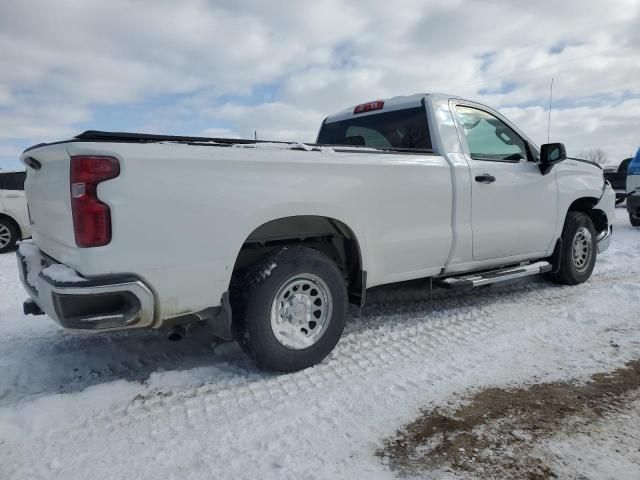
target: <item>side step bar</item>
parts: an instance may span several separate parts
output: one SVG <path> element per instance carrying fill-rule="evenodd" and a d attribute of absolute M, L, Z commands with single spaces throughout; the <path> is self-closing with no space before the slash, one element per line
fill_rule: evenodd
<path fill-rule="evenodd" d="M 481 273 L 467 274 L 463 276 L 454 276 L 442 279 L 437 281 L 437 285 L 446 288 L 473 288 L 481 286 L 510 280 L 522 277 L 544 273 L 548 272 L 552 270 L 552 265 L 546 261 L 540 261 L 531 264 L 506 268 L 502 269 L 487 271 Z"/>

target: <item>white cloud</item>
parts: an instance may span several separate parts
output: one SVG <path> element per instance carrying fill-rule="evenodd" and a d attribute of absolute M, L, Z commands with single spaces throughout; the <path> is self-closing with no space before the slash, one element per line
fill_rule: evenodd
<path fill-rule="evenodd" d="M 552 112 L 551 134 L 550 141 L 564 141 L 569 155 L 578 155 L 581 151 L 597 148 L 601 148 L 610 154 L 610 160 L 616 163 L 626 157 L 633 156 L 640 143 L 638 120 L 640 116 L 640 99 L 632 99 L 610 106 L 564 108 Z M 547 133 L 547 111 L 540 106 L 524 108 L 506 108 L 501 111 L 532 136 L 533 140 L 539 143 L 546 143 Z"/>
<path fill-rule="evenodd" d="M 629 97 L 640 95 L 640 47 L 617 48 L 640 43 L 640 0 L 588 1 L 575 0 L 530 2 L 454 0 L 408 0 L 398 4 L 383 0 L 335 1 L 186 0 L 176 3 L 168 0 L 42 1 L 0 3 L 0 141 L 38 141 L 70 135 L 91 121 L 97 107 L 126 105 L 168 95 L 185 95 L 173 105 L 151 110 L 141 129 L 161 128 L 168 133 L 178 124 L 182 128 L 211 121 L 210 133 L 251 136 L 256 129 L 261 138 L 312 140 L 322 119 L 334 111 L 368 100 L 423 91 L 444 91 L 473 97 L 498 107 L 514 117 L 539 143 L 546 138 L 546 106 L 550 76 L 555 76 L 553 136 L 577 151 L 593 147 L 608 149 L 611 157 L 620 157 L 640 143 L 632 127 L 638 106 Z M 247 95 L 264 84 L 277 85 L 276 95 L 249 107 L 227 97 Z M 194 135 L 209 130 L 200 125 Z"/>
<path fill-rule="evenodd" d="M 88 111 L 84 108 L 71 105 L 47 105 L 46 99 L 42 98 L 43 104 L 36 107 L 27 103 L 20 103 L 12 109 L 10 115 L 0 115 L 0 139 L 31 138 L 39 138 L 43 140 L 53 140 L 62 136 L 68 136 L 75 132 L 71 125 L 85 120 L 90 117 Z"/>
<path fill-rule="evenodd" d="M 260 139 L 287 139 L 306 142 L 314 142 L 323 113 L 309 109 L 302 109 L 283 103 L 273 102 L 254 106 L 247 106 L 231 104 L 225 104 L 216 109 L 216 117 L 229 120 L 236 124 L 241 135 L 252 139 L 255 131 Z"/>

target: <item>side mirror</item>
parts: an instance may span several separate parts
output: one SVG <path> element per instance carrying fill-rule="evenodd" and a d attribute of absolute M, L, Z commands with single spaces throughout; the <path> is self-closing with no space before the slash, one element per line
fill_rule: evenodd
<path fill-rule="evenodd" d="M 555 164 L 561 162 L 567 158 L 565 146 L 561 143 L 552 143 L 548 144 L 541 145 L 540 160 L 540 170 L 543 175 L 548 173 Z"/>

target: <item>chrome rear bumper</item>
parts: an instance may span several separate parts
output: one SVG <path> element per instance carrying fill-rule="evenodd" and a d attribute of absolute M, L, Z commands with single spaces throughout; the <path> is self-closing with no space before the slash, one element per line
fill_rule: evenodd
<path fill-rule="evenodd" d="M 150 289 L 139 279 L 130 275 L 113 275 L 88 279 L 75 275 L 52 275 L 47 268 L 52 265 L 61 265 L 46 256 L 31 242 L 23 242 L 18 250 L 17 257 L 21 281 L 32 300 L 41 310 L 65 328 L 75 330 L 107 330 L 111 331 L 138 328 L 151 326 L 154 319 L 154 297 Z M 25 313 L 36 313 L 36 310 L 28 300 L 25 304 Z"/>

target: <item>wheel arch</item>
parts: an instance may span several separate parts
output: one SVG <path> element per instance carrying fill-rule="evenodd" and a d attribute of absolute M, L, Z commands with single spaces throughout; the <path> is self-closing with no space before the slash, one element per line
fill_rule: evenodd
<path fill-rule="evenodd" d="M 260 258 L 273 250 L 282 246 L 295 244 L 307 246 L 323 253 L 333 260 L 341 270 L 347 281 L 350 302 L 359 305 L 364 305 L 366 286 L 366 274 L 362 248 L 362 244 L 351 227 L 344 222 L 333 217 L 318 215 L 296 215 L 277 218 L 265 222 L 255 228 L 245 239 L 236 256 L 231 277 L 231 285 L 237 284 L 243 272 Z"/>
<path fill-rule="evenodd" d="M 23 235 L 22 230 L 18 222 L 12 217 L 4 213 L 0 213 L 0 219 L 5 220 L 6 220 L 12 224 L 16 229 L 18 236 L 18 240 L 21 240 Z"/>
<path fill-rule="evenodd" d="M 566 220 L 566 215 L 571 211 L 578 211 L 587 214 L 591 219 L 598 233 L 607 230 L 609 224 L 609 220 L 606 213 L 603 210 L 596 208 L 599 201 L 599 199 L 592 197 L 581 197 L 572 202 L 565 214 L 565 222 Z"/>

